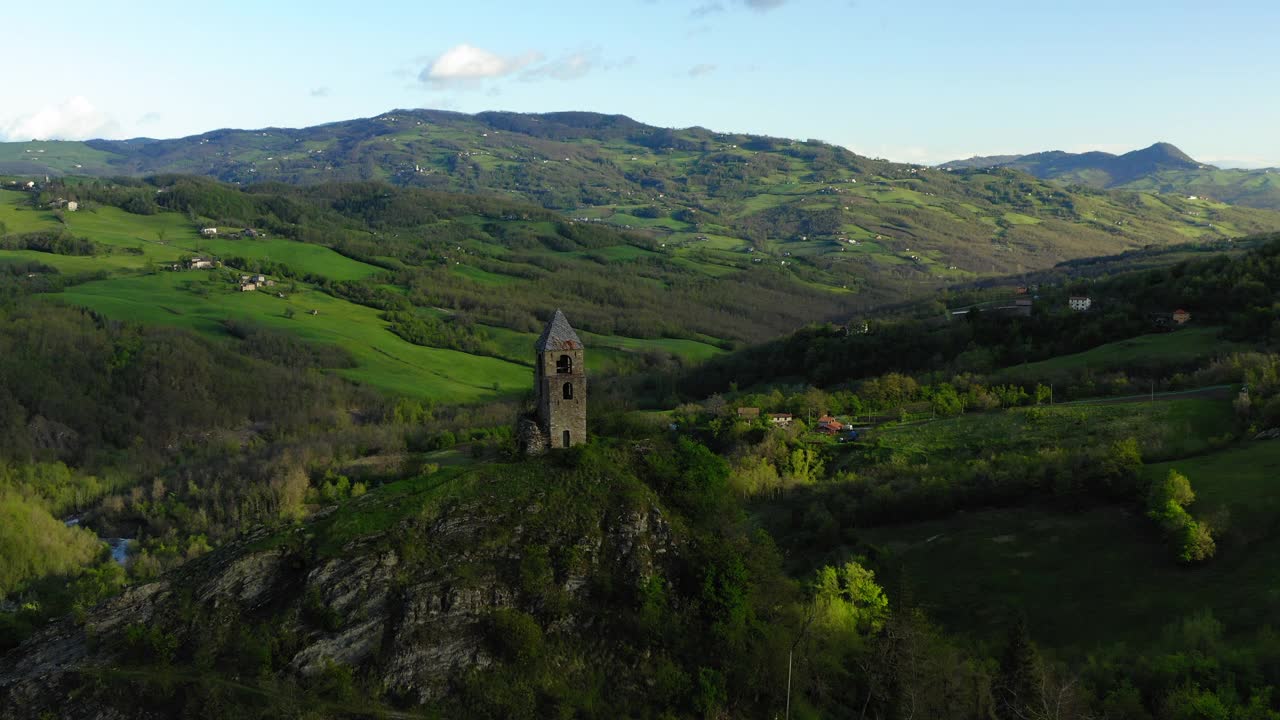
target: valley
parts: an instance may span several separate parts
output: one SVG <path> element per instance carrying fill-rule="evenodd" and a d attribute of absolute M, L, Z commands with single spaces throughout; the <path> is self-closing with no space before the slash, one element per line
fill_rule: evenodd
<path fill-rule="evenodd" d="M 0 564 L 0 708 L 36 715 L 62 711 L 61 687 L 121 714 L 140 704 L 166 715 L 578 717 L 776 714 L 793 702 L 798 717 L 892 716 L 907 692 L 927 716 L 991 716 L 1012 670 L 999 664 L 1006 648 L 1030 641 L 1041 688 L 1083 707 L 1109 707 L 1136 685 L 1165 703 L 1193 676 L 1220 693 L 1241 671 L 1269 673 L 1270 562 L 1277 505 L 1269 500 L 1280 406 L 1275 335 L 1279 212 L 1166 195 L 1058 186 L 1009 169 L 935 169 L 870 160 L 823 144 L 652 128 L 605 116 L 397 114 L 294 135 L 345 133 L 352 163 L 371 147 L 413 149 L 359 178 L 150 175 L 104 178 L 131 150 L 46 153 L 85 172 L 54 179 L 3 178 L 0 210 L 0 396 L 0 543 L 23 561 Z M 570 316 L 586 350 L 588 443 L 530 458 L 519 455 L 514 421 L 531 406 L 535 340 L 557 307 Z M 190 142 L 171 141 L 130 161 L 214 175 L 232 171 L 192 166 Z M 219 153 L 281 152 L 275 137 L 225 133 Z M 1147 672 L 1190 653 L 1221 670 Z M 793 696 L 785 689 L 781 647 L 793 652 Z M 465 163 L 438 148 L 468 141 Z M 98 538 L 136 537 L 121 553 Z"/>

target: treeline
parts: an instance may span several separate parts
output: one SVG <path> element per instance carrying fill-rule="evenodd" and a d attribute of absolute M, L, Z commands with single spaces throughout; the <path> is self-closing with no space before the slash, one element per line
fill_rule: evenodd
<path fill-rule="evenodd" d="M 0 250 L 29 250 L 61 255 L 82 256 L 94 255 L 100 253 L 100 246 L 89 239 L 75 236 L 65 229 L 59 229 L 6 235 L 0 232 Z"/>
<path fill-rule="evenodd" d="M 382 317 L 389 322 L 391 331 L 410 342 L 419 345 L 452 349 L 476 355 L 487 355 L 501 358 L 505 355 L 484 330 L 476 327 L 465 318 L 452 318 L 450 322 L 418 312 L 408 311 L 385 312 Z M 519 362 L 528 362 L 528 358 L 509 358 Z"/>

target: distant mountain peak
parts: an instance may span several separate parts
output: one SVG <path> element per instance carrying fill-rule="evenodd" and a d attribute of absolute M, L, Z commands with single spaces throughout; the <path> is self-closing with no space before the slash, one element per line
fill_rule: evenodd
<path fill-rule="evenodd" d="M 1044 179 L 1055 179 L 1101 187 L 1115 187 L 1152 177 L 1165 171 L 1184 171 L 1217 170 L 1213 167 L 1199 162 L 1169 142 L 1159 141 L 1148 147 L 1117 155 L 1101 151 L 1077 153 L 1051 151 L 1022 155 L 978 157 L 946 163 L 941 167 L 952 169 L 1002 167 L 1023 171 Z"/>
<path fill-rule="evenodd" d="M 1146 148 L 1128 153 L 1120 157 L 1143 157 L 1160 162 L 1196 166 L 1202 165 L 1171 143 L 1160 141 Z"/>

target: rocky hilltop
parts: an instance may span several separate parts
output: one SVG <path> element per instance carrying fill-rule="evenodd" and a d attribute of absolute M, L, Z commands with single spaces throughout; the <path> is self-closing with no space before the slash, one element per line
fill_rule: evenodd
<path fill-rule="evenodd" d="M 626 475 L 532 463 L 411 479 L 388 486 L 304 524 L 281 531 L 261 529 L 150 584 L 134 587 L 79 619 L 68 618 L 37 635 L 0 661 L 0 715 L 7 717 L 115 718 L 187 716 L 217 698 L 228 709 L 247 696 L 282 711 L 304 702 L 339 715 L 354 708 L 421 709 L 468 697 L 468 688 L 494 680 L 485 670 L 555 656 L 566 677 L 586 674 L 621 697 L 643 693 L 625 671 L 600 679 L 599 668 L 632 669 L 651 653 L 643 644 L 616 641 L 629 633 L 630 612 L 654 579 L 670 586 L 683 567 L 682 544 L 653 492 Z"/>

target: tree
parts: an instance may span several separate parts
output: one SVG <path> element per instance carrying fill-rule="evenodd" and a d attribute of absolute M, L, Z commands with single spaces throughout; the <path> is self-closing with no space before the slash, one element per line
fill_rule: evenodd
<path fill-rule="evenodd" d="M 1203 522 L 1192 520 L 1182 528 L 1179 558 L 1183 563 L 1190 563 L 1201 562 L 1212 558 L 1216 550 L 1216 545 L 1209 527 Z"/>
<path fill-rule="evenodd" d="M 822 475 L 824 464 L 813 449 L 802 447 L 798 447 L 790 453 L 788 468 L 788 476 L 791 484 L 812 484 Z"/>
<path fill-rule="evenodd" d="M 944 382 L 935 389 L 931 402 L 932 408 L 937 415 L 947 417 L 961 414 L 964 409 L 963 402 L 952 385 Z"/>
<path fill-rule="evenodd" d="M 1041 697 L 1042 660 L 1030 637 L 1025 617 L 1018 615 L 1010 626 L 1005 647 L 1001 657 L 997 675 L 993 682 L 992 691 L 997 716 L 1002 720 L 1029 718 L 1032 709 Z"/>
<path fill-rule="evenodd" d="M 1163 479 L 1153 483 L 1149 495 L 1149 507 L 1153 510 L 1166 508 L 1169 503 L 1173 503 L 1180 507 L 1184 507 L 1195 501 L 1195 495 L 1191 488 L 1189 480 L 1176 470 L 1171 469 Z"/>
<path fill-rule="evenodd" d="M 1136 439 L 1131 437 L 1115 441 L 1108 449 L 1102 460 L 1103 469 L 1108 482 L 1121 488 L 1127 487 L 1136 477 L 1142 466 L 1141 450 Z"/>
<path fill-rule="evenodd" d="M 814 584 L 815 622 L 829 632 L 842 632 L 858 636 L 865 636 L 879 631 L 883 626 L 889 614 L 888 600 L 883 590 L 875 581 L 874 572 L 865 568 L 855 560 L 838 567 L 826 566 L 820 570 Z"/>
<path fill-rule="evenodd" d="M 1201 562 L 1212 557 L 1217 549 L 1210 529 L 1205 523 L 1195 520 L 1185 508 L 1195 500 L 1195 495 L 1187 478 L 1172 468 L 1164 478 L 1153 483 L 1148 493 L 1148 516 L 1159 523 L 1169 543 L 1173 546 L 1179 560 L 1185 563 Z"/>

